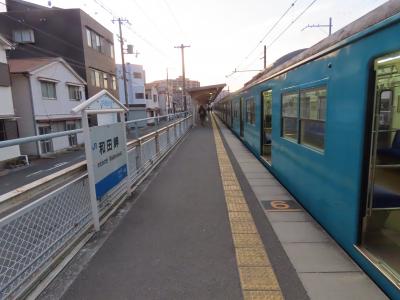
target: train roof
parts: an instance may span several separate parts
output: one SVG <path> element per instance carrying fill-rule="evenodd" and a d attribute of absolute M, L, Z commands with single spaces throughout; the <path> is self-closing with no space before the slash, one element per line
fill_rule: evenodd
<path fill-rule="evenodd" d="M 295 56 L 285 60 L 286 55 L 277 60 L 273 65 L 255 76 L 240 89 L 234 93 L 235 94 L 245 90 L 250 87 L 265 81 L 288 71 L 292 69 L 337 49 L 337 44 L 365 30 L 374 25 L 399 13 L 400 11 L 400 0 L 391 0 L 386 3 L 373 10 L 360 18 L 339 30 L 330 36 L 322 40 L 313 46 L 307 49 L 301 49 Z M 289 56 L 295 52 L 297 51 L 288 54 Z"/>

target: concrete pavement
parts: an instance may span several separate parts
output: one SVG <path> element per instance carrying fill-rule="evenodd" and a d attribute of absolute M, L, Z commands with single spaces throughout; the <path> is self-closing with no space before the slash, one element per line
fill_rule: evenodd
<path fill-rule="evenodd" d="M 119 225 L 65 293 L 62 299 L 241 299 L 241 289 L 235 262 L 235 256 L 218 165 L 212 131 L 208 128 L 196 128 L 172 154 L 162 168 Z"/>

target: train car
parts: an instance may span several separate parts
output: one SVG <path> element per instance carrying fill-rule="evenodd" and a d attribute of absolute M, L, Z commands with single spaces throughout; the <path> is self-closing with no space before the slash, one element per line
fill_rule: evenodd
<path fill-rule="evenodd" d="M 288 60 L 273 66 L 258 75 L 240 90 L 223 99 L 223 103 L 216 104 L 217 115 L 231 115 L 230 119 L 222 118 L 231 129 L 280 181 L 304 207 L 385 292 L 393 299 L 400 299 L 400 38 L 400 1 L 390 1 L 310 48 L 300 52 Z"/>

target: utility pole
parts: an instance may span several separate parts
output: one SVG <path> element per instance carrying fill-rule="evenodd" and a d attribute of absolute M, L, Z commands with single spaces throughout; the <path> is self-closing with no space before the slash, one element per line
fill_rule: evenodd
<path fill-rule="evenodd" d="M 311 25 L 309 24 L 300 31 L 303 31 L 308 28 L 315 28 L 328 27 L 329 29 L 329 37 L 332 33 L 332 29 L 333 25 L 332 23 L 332 19 L 330 16 L 329 20 L 329 24 L 325 25 L 326 24 L 311 24 Z"/>
<path fill-rule="evenodd" d="M 267 48 L 265 44 L 263 48 L 264 53 L 263 57 L 260 58 L 263 59 L 263 67 L 265 71 L 266 67 L 266 52 Z"/>
<path fill-rule="evenodd" d="M 181 49 L 182 67 L 183 87 L 182 85 L 182 88 L 184 105 L 184 109 L 185 113 L 187 111 L 186 94 L 186 87 L 185 70 L 184 52 L 184 48 L 190 47 L 190 45 L 185 45 L 181 44 L 180 46 L 175 46 L 175 48 L 179 48 Z"/>
<path fill-rule="evenodd" d="M 127 86 L 125 61 L 124 54 L 125 54 L 124 49 L 124 41 L 122 33 L 122 24 L 124 23 L 128 23 L 129 25 L 129 21 L 126 19 L 119 18 L 117 19 L 113 19 L 112 22 L 118 22 L 119 26 L 119 38 L 121 51 L 122 67 L 123 78 L 124 88 L 125 104 L 127 108 L 129 107 L 128 102 L 128 95 Z"/>

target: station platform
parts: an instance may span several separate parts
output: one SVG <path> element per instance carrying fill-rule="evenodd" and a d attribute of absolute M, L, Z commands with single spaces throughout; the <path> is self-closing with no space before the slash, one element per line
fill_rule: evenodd
<path fill-rule="evenodd" d="M 38 299 L 254 299 L 388 299 L 383 293 L 309 215 L 296 202 L 290 194 L 220 121 L 212 117 L 205 126 L 195 126 L 134 194 L 86 245 L 42 293 Z M 278 201 L 291 201 L 293 207 L 281 207 L 285 202 Z"/>

